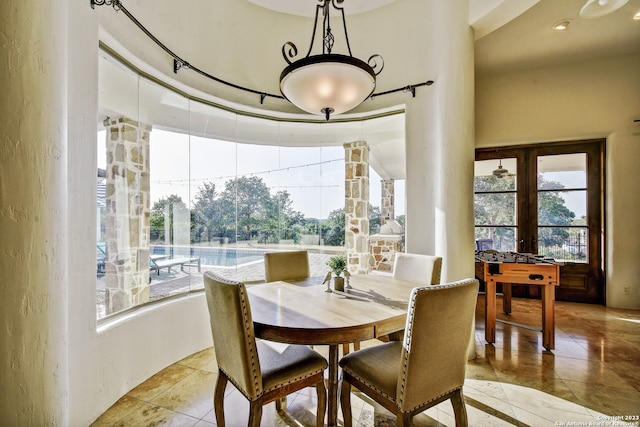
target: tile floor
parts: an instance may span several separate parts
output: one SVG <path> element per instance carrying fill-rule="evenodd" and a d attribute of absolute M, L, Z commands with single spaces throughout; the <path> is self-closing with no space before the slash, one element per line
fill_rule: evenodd
<path fill-rule="evenodd" d="M 481 294 L 476 312 L 476 358 L 468 363 L 464 391 L 470 426 L 581 426 L 640 425 L 638 421 L 625 424 L 610 417 L 638 417 L 640 413 L 640 311 L 618 310 L 595 305 L 556 302 L 556 349 L 548 353 L 541 347 L 541 333 L 502 323 L 497 324 L 497 341 L 493 346 L 484 342 L 484 298 Z M 217 372 L 214 350 L 209 348 L 186 358 L 162 370 L 126 394 L 94 422 L 92 426 L 215 426 L 212 398 Z M 315 426 L 315 390 L 307 389 L 289 397 L 287 413 L 282 416 L 276 413 L 274 404 L 267 405 L 263 412 L 262 426 Z M 354 426 L 378 427 L 396 425 L 391 414 L 356 391 L 352 398 Z M 247 426 L 248 404 L 236 389 L 228 384 L 225 402 L 227 426 Z M 449 402 L 444 402 L 413 418 L 414 426 L 454 426 L 453 413 Z M 511 321 L 534 325 L 540 325 L 540 301 L 514 299 Z"/>

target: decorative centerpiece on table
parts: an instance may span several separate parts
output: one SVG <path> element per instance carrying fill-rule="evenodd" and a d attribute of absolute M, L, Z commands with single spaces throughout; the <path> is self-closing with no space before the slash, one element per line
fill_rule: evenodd
<path fill-rule="evenodd" d="M 333 280 L 334 284 L 334 290 L 339 291 L 344 291 L 344 277 L 341 276 L 345 270 L 347 262 L 345 255 L 334 255 L 327 260 L 326 264 L 330 269 L 334 276 Z"/>

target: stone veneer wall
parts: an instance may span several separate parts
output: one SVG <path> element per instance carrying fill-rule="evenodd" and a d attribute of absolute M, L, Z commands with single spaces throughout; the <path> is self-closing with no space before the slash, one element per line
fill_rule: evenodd
<path fill-rule="evenodd" d="M 366 142 L 361 141 L 344 144 L 345 152 L 345 242 L 348 272 L 352 274 L 360 274 L 369 272 L 369 250 L 368 246 L 369 230 L 369 148 Z"/>
<path fill-rule="evenodd" d="M 394 189 L 394 182 L 393 178 L 388 180 L 381 180 L 381 225 L 383 225 L 387 219 L 395 219 L 395 212 Z"/>
<path fill-rule="evenodd" d="M 371 255 L 370 260 L 370 269 L 375 271 L 392 272 L 395 260 L 395 254 L 399 252 L 404 252 L 404 238 L 400 235 L 396 236 L 382 235 L 373 235 L 370 239 L 370 251 Z"/>
<path fill-rule="evenodd" d="M 106 119 L 104 125 L 107 130 L 106 147 L 107 164 L 106 173 L 106 229 L 105 236 L 107 255 L 105 274 L 107 297 L 106 314 L 112 313 L 149 301 L 150 202 L 150 167 L 149 160 L 150 126 L 122 117 L 112 119 Z"/>

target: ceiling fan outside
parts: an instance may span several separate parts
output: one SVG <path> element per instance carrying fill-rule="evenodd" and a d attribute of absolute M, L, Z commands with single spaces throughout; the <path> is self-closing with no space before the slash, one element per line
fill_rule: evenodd
<path fill-rule="evenodd" d="M 515 174 L 510 173 L 507 169 L 503 167 L 501 163 L 501 159 L 500 159 L 498 168 L 494 170 L 493 169 L 492 175 L 498 178 L 510 177 L 514 175 Z"/>

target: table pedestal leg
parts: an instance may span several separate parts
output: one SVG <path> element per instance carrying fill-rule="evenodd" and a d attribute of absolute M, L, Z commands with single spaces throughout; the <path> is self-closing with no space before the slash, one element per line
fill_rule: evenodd
<path fill-rule="evenodd" d="M 543 286 L 542 305 L 542 321 L 543 347 L 548 351 L 549 351 L 555 348 L 555 320 L 554 316 L 555 294 L 555 286 L 546 285 Z"/>
<path fill-rule="evenodd" d="M 327 425 L 330 427 L 337 426 L 338 398 L 338 358 L 339 354 L 338 345 L 329 345 L 328 390 Z"/>
<path fill-rule="evenodd" d="M 485 283 L 486 288 L 485 309 L 485 340 L 489 343 L 494 343 L 495 339 L 496 307 L 496 283 L 492 280 L 487 280 Z"/>

